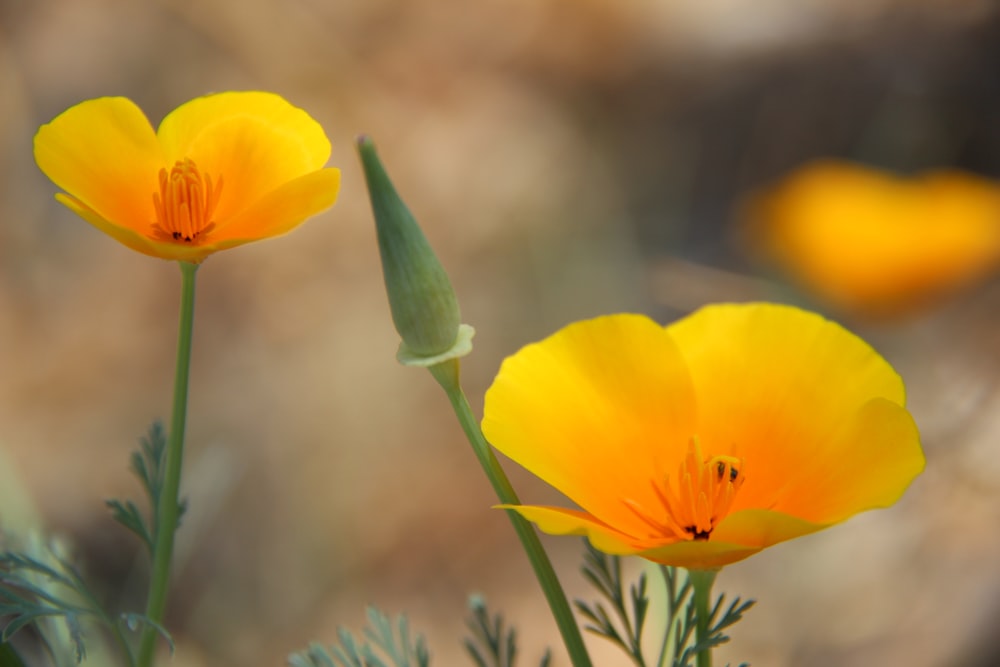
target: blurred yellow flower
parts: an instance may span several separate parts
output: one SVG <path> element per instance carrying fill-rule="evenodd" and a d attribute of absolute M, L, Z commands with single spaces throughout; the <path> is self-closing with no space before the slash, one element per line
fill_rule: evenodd
<path fill-rule="evenodd" d="M 184 104 L 166 116 L 156 132 L 140 109 L 127 98 L 111 97 L 88 100 L 68 109 L 37 131 L 33 150 L 40 169 L 66 193 L 56 194 L 56 199 L 101 230 L 132 249 L 151 256 L 197 263 L 213 252 L 286 233 L 336 201 L 340 180 L 339 169 L 323 168 L 332 148 L 320 124 L 276 94 L 261 92 L 227 92 L 197 98 Z"/>
<path fill-rule="evenodd" d="M 836 324 L 797 308 L 769 304 L 711 305 L 665 328 L 642 315 L 613 315 L 572 324 L 539 343 L 529 345 L 505 360 L 485 399 L 483 432 L 497 449 L 569 497 L 581 510 L 525 505 L 511 507 L 547 533 L 586 535 L 595 547 L 611 554 L 635 554 L 659 563 L 696 569 L 711 569 L 746 558 L 768 546 L 836 524 L 861 511 L 892 505 L 925 466 L 918 433 L 906 408 L 902 380 L 870 346 Z"/>
<path fill-rule="evenodd" d="M 764 256 L 783 266 L 802 285 L 833 306 L 849 312 L 873 316 L 893 316 L 911 313 L 982 279 L 1000 265 L 1000 185 L 958 170 L 933 171 L 911 179 L 844 162 L 823 161 L 804 166 L 770 191 L 757 196 L 749 205 L 751 243 L 758 246 Z"/>

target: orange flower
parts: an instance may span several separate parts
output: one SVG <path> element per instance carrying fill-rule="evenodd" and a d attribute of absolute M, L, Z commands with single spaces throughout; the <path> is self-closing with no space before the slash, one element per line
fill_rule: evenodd
<path fill-rule="evenodd" d="M 611 554 L 635 554 L 659 563 L 697 569 L 711 569 L 746 558 L 768 546 L 836 524 L 861 511 L 893 504 L 925 465 L 917 430 L 905 407 L 903 382 L 888 364 L 864 342 L 832 322 L 796 308 L 767 304 L 709 306 L 665 328 L 640 315 L 613 315 L 572 324 L 539 343 L 529 345 L 505 360 L 485 399 L 483 431 L 497 449 L 572 499 L 582 510 L 523 505 L 511 507 L 549 533 L 586 535 L 595 547 Z"/>
<path fill-rule="evenodd" d="M 154 257 L 198 263 L 213 252 L 286 233 L 336 202 L 340 179 L 339 169 L 323 168 L 332 148 L 321 127 L 307 113 L 274 94 L 262 92 L 228 92 L 197 98 L 168 113 L 156 132 L 134 102 L 122 97 L 100 98 L 79 103 L 40 128 L 34 140 L 35 159 L 43 172 L 64 191 L 55 198 L 86 220 L 130 248 Z"/>
<path fill-rule="evenodd" d="M 955 170 L 929 172 L 917 178 L 905 179 L 883 172 L 843 162 L 823 161 L 803 167 L 774 189 L 757 197 L 749 207 L 753 242 L 759 245 L 764 255 L 784 266 L 802 285 L 836 307 L 861 314 L 892 316 L 915 311 L 982 279 L 1000 265 L 1000 187 L 991 181 Z"/>

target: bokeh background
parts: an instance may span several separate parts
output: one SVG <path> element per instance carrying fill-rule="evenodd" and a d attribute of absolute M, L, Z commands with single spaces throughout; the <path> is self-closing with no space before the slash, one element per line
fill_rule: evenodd
<path fill-rule="evenodd" d="M 519 546 L 435 384 L 426 373 L 398 366 L 368 204 L 352 143 L 358 132 L 368 133 L 454 279 L 466 321 L 477 327 L 476 350 L 463 364 L 467 392 L 476 408 L 503 356 L 573 320 L 608 312 L 640 310 L 666 323 L 709 301 L 772 299 L 824 310 L 870 340 L 902 372 L 925 443 L 929 466 L 898 506 L 771 550 L 722 571 L 718 590 L 760 600 L 716 659 L 771 667 L 848 665 L 981 666 L 1000 664 L 1000 283 L 988 279 L 903 320 L 875 321 L 833 309 L 753 259 L 738 224 L 741 201 L 813 158 L 835 156 L 907 173 L 951 165 L 991 178 L 1000 174 L 1000 9 L 989 0 L 484 0 L 473 3 L 444 0 L 0 0 L 0 519 L 7 527 L 41 526 L 68 539 L 113 606 L 141 607 L 142 560 L 134 541 L 107 516 L 102 499 L 140 493 L 127 470 L 127 455 L 152 419 L 169 416 L 179 278 L 176 266 L 131 252 L 97 232 L 53 200 L 54 187 L 34 166 L 30 141 L 38 126 L 84 98 L 125 94 L 157 122 L 176 105 L 208 91 L 272 89 L 308 111 L 326 127 L 345 178 L 339 203 L 289 236 L 211 257 L 200 272 L 185 488 L 192 507 L 182 529 L 168 625 L 178 639 L 177 667 L 275 666 L 311 640 L 333 641 L 337 626 L 360 627 L 368 602 L 409 617 L 428 636 L 437 665 L 465 665 L 460 642 L 466 596 L 478 591 L 520 628 L 524 664 L 534 664 L 546 643 L 556 649 L 555 665 L 569 664 Z M 546 540 L 572 595 L 590 595 L 578 573 L 581 545 L 570 538 Z M 544 485 L 508 465 L 523 499 L 559 502 Z M 592 639 L 597 665 L 625 665 L 625 657 Z"/>

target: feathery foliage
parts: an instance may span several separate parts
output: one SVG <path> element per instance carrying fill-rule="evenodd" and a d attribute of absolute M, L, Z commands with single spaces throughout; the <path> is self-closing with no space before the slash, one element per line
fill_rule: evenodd
<path fill-rule="evenodd" d="M 287 663 L 290 667 L 429 667 L 430 659 L 423 637 L 419 634 L 411 640 L 408 620 L 400 614 L 395 623 L 379 610 L 370 606 L 367 611 L 368 625 L 364 630 L 362 640 L 356 639 L 352 633 L 343 627 L 338 630 L 339 645 L 325 647 L 317 643 L 311 644 L 306 651 L 289 656 Z"/>
<path fill-rule="evenodd" d="M 469 598 L 468 606 L 471 613 L 467 618 L 466 624 L 473 636 L 464 639 L 464 646 L 477 667 L 514 667 L 517 653 L 516 642 L 516 631 L 512 628 L 507 628 L 501 613 L 491 616 L 484 598 L 478 595 L 474 595 Z M 551 653 L 547 649 L 540 662 L 540 667 L 548 667 L 551 661 Z"/>
<path fill-rule="evenodd" d="M 113 518 L 139 537 L 151 554 L 155 551 L 156 519 L 158 515 L 163 483 L 165 460 L 167 445 L 167 434 L 161 422 L 157 421 L 150 426 L 147 435 L 140 440 L 139 448 L 131 453 L 130 468 L 143 486 L 150 508 L 149 518 L 144 517 L 136 504 L 130 500 L 121 501 L 116 499 L 111 499 L 104 501 L 112 513 Z M 179 510 L 181 518 L 186 508 L 186 503 L 182 500 Z"/>
<path fill-rule="evenodd" d="M 582 570 L 585 579 L 598 590 L 601 600 L 591 603 L 576 599 L 575 604 L 580 614 L 588 621 L 587 630 L 614 643 L 627 654 L 636 667 L 690 667 L 698 654 L 726 642 L 730 638 L 722 632 L 741 619 L 743 614 L 754 604 L 753 600 L 742 601 L 738 596 L 723 610 L 724 596 L 717 597 L 710 614 L 707 637 L 700 641 L 695 641 L 696 614 L 691 581 L 681 570 L 667 566 L 659 566 L 664 582 L 662 638 L 655 660 L 648 652 L 648 647 L 643 645 L 643 633 L 649 617 L 651 598 L 646 571 L 642 572 L 635 582 L 627 585 L 622 576 L 621 557 L 604 554 L 585 541 L 585 552 Z"/>

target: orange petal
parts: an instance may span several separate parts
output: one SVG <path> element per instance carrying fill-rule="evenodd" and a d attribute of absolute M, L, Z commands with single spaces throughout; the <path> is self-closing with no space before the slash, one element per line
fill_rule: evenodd
<path fill-rule="evenodd" d="M 73 199 L 103 221 L 106 226 L 145 231 L 154 218 L 152 195 L 157 182 L 157 174 L 164 164 L 164 159 L 153 129 L 140 109 L 127 98 L 108 97 L 86 101 L 72 107 L 38 130 L 34 140 L 35 158 L 41 170 Z"/>
<path fill-rule="evenodd" d="M 873 398 L 880 397 L 901 406 L 904 402 L 904 388 L 898 374 L 866 343 L 838 325 L 815 314 L 790 307 L 771 304 L 711 305 L 668 327 L 688 365 L 699 401 L 697 431 L 706 454 L 745 457 L 746 481 L 735 501 L 733 511 L 750 507 L 773 507 L 786 483 L 809 483 L 807 473 L 817 466 L 838 466 L 844 464 L 843 442 L 834 437 L 853 416 Z"/>
<path fill-rule="evenodd" d="M 832 523 L 841 521 L 859 512 L 894 504 L 924 467 L 925 461 L 920 445 L 919 433 L 911 416 L 904 408 L 883 398 L 874 398 L 861 408 L 843 428 L 839 429 L 828 448 L 829 454 L 816 457 L 785 486 L 777 500 L 775 508 L 815 522 Z"/>
<path fill-rule="evenodd" d="M 640 551 L 637 555 L 662 564 L 693 569 L 714 569 L 746 558 L 769 546 L 822 529 L 825 525 L 813 523 L 778 512 L 763 510 L 745 510 L 728 516 L 716 527 L 709 540 L 683 541 Z"/>
<path fill-rule="evenodd" d="M 644 546 L 592 516 L 580 511 L 544 506 L 512 506 L 502 505 L 501 508 L 514 510 L 526 519 L 536 524 L 541 531 L 553 535 L 578 535 L 587 537 L 595 548 L 605 553 L 616 555 L 636 555 L 661 564 L 692 569 L 714 569 L 746 558 L 769 546 L 822 529 L 825 525 L 812 523 L 777 512 L 761 510 L 747 510 L 729 516 L 716 528 L 710 540 L 684 540 L 651 546 Z"/>
<path fill-rule="evenodd" d="M 747 509 L 729 515 L 716 527 L 710 540 L 742 545 L 748 547 L 764 548 L 791 539 L 812 533 L 827 527 L 827 523 L 810 521 L 778 511 L 762 509 Z"/>
<path fill-rule="evenodd" d="M 531 344 L 505 360 L 485 399 L 483 430 L 488 440 L 500 451 L 559 490 L 597 518 L 631 535 L 648 534 L 649 526 L 627 508 L 627 502 L 643 508 L 661 506 L 651 482 L 675 471 L 685 452 L 693 430 L 694 400 L 688 371 L 673 341 L 661 326 L 641 315 L 614 315 L 572 324 L 539 343 Z"/>
<path fill-rule="evenodd" d="M 147 255 L 163 259 L 193 262 L 199 262 L 212 251 L 206 252 L 204 247 L 174 243 L 155 241 L 144 235 L 126 227 L 116 225 L 106 220 L 94 211 L 78 200 L 60 193 L 56 195 L 56 199 L 85 220 L 97 228 L 131 249 Z"/>
<path fill-rule="evenodd" d="M 331 146 L 321 126 L 305 112 L 276 94 L 250 91 L 221 93 L 197 98 L 182 105 L 165 117 L 158 130 L 158 136 L 170 163 L 187 158 L 193 160 L 200 170 L 214 179 L 223 176 L 222 192 L 216 214 L 216 220 L 225 220 L 286 183 L 322 168 L 330 156 Z"/>
<path fill-rule="evenodd" d="M 641 550 L 631 545 L 630 538 L 585 512 L 555 507 L 523 505 L 500 505 L 496 508 L 516 511 L 527 520 L 535 523 L 542 532 L 553 535 L 573 535 L 586 536 L 593 546 L 603 552 L 616 555 L 629 555 L 637 553 Z"/>
<path fill-rule="evenodd" d="M 887 172 L 839 161 L 821 161 L 804 166 L 771 191 L 758 196 L 749 207 L 751 242 L 760 246 L 761 253 L 783 264 L 803 285 L 834 305 L 872 315 L 895 315 L 914 310 L 979 279 L 1000 265 L 1000 189 L 995 182 L 955 170 L 932 171 L 917 178 L 901 178 Z"/>
<path fill-rule="evenodd" d="M 210 236 L 210 241 L 205 247 L 211 252 L 262 239 L 284 234 L 292 230 L 308 218 L 332 206 L 337 199 L 340 183 L 340 169 L 329 168 L 320 170 L 292 180 L 259 199 L 230 219 L 220 220 Z"/>
<path fill-rule="evenodd" d="M 682 541 L 637 552 L 636 555 L 656 563 L 693 570 L 712 570 L 742 560 L 760 551 L 763 547 L 747 547 L 743 545 L 710 540 L 712 541 Z"/>

